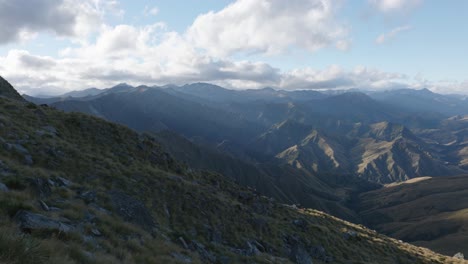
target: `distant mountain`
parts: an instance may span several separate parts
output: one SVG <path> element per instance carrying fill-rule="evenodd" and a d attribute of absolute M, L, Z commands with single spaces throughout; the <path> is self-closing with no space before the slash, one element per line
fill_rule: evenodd
<path fill-rule="evenodd" d="M 95 97 L 83 98 L 79 100 L 67 100 L 58 102 L 52 105 L 69 112 L 77 111 L 95 115 L 116 122 L 126 125 L 138 131 L 159 131 L 165 129 L 170 129 L 176 131 L 189 138 L 217 144 L 227 139 L 240 144 L 245 144 L 248 138 L 254 137 L 262 127 L 242 119 L 238 115 L 195 102 L 166 93 L 163 89 L 144 86 L 135 87 L 116 86 Z"/>
<path fill-rule="evenodd" d="M 319 92 L 311 90 L 293 91 L 276 90 L 272 88 L 241 90 L 231 90 L 223 88 L 222 87 L 206 83 L 197 83 L 193 84 L 190 84 L 178 87 L 172 87 L 171 89 L 180 93 L 196 97 L 216 103 L 238 103 L 258 101 L 278 102 L 299 101 L 305 101 L 315 99 L 325 98 L 327 96 Z"/>
<path fill-rule="evenodd" d="M 468 152 L 463 142 L 448 146 L 437 144 L 442 132 L 436 134 L 434 128 L 441 128 L 446 116 L 431 112 L 414 112 L 405 108 L 392 105 L 392 101 L 382 100 L 399 96 L 412 98 L 416 100 L 431 100 L 440 96 L 427 90 L 399 90 L 367 95 L 361 92 L 344 92 L 333 95 L 310 91 L 281 91 L 268 88 L 256 90 L 230 90 L 211 84 L 197 83 L 183 86 L 150 87 L 144 86 L 134 87 L 124 84 L 107 89 L 97 95 L 78 98 L 60 98 L 53 106 L 68 111 L 80 111 L 126 125 L 136 130 L 157 132 L 168 129 L 180 134 L 199 145 L 205 145 L 230 154 L 239 159 L 252 163 L 279 162 L 311 174 L 330 173 L 344 173 L 357 175 L 373 182 L 386 183 L 406 180 L 414 177 L 452 175 L 466 172 L 461 166 L 466 163 Z M 456 137 L 450 132 L 444 132 L 449 137 Z"/>
<path fill-rule="evenodd" d="M 410 89 L 398 89 L 400 90 L 395 90 L 380 92 L 368 93 L 372 98 L 390 105 L 394 107 L 399 107 L 407 111 L 420 112 L 437 112 L 449 116 L 461 114 L 468 114 L 468 105 L 465 96 L 459 96 L 443 95 L 432 92 L 427 89 L 416 90 Z"/>
<path fill-rule="evenodd" d="M 72 91 L 64 94 L 59 97 L 73 97 L 77 98 L 80 97 L 95 96 L 105 91 L 100 89 L 94 88 L 88 88 L 88 89 L 77 91 Z"/>

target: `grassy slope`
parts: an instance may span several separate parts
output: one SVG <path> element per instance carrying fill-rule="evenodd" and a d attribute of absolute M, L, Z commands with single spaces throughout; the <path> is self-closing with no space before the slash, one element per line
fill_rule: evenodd
<path fill-rule="evenodd" d="M 442 253 L 452 255 L 458 252 L 468 252 L 468 206 L 468 175 L 452 177 L 432 178 L 405 184 L 401 184 L 362 194 L 360 198 L 360 212 L 363 218 L 368 220 L 369 225 L 384 233 L 411 243 L 425 246 Z"/>

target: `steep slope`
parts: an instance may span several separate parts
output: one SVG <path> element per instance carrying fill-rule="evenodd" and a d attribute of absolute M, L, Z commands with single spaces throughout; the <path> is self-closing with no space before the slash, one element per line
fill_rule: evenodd
<path fill-rule="evenodd" d="M 336 173 L 348 171 L 349 167 L 345 151 L 341 145 L 329 138 L 322 135 L 314 129 L 310 134 L 305 137 L 301 142 L 287 149 L 276 155 L 276 158 L 284 161 L 293 166 L 317 173 L 336 172 Z"/>
<path fill-rule="evenodd" d="M 199 172 L 180 165 L 161 149 L 152 137 L 138 134 L 127 128 L 82 114 L 66 114 L 50 108 L 0 98 L 0 138 L 2 145 L 0 149 L 0 215 L 0 261 L 8 263 L 248 263 L 300 263 L 323 262 L 346 263 L 352 262 L 377 263 L 462 263 L 457 260 L 380 235 L 375 232 L 314 210 L 299 209 L 276 203 L 217 175 L 207 172 Z"/>
<path fill-rule="evenodd" d="M 382 122 L 370 125 L 369 129 L 359 136 L 358 142 L 352 150 L 353 156 L 356 157 L 357 173 L 363 177 L 372 181 L 383 183 L 388 183 L 409 180 L 407 179 L 423 176 L 441 176 L 461 174 L 463 170 L 455 166 L 451 166 L 444 161 L 440 160 L 422 140 L 418 138 L 406 128 L 400 125 L 387 122 Z"/>
<path fill-rule="evenodd" d="M 10 98 L 11 99 L 15 100 L 24 101 L 24 100 L 21 96 L 13 87 L 9 82 L 2 77 L 0 75 L 0 97 Z"/>
<path fill-rule="evenodd" d="M 216 149 L 198 145 L 172 132 L 164 131 L 153 135 L 158 140 L 170 154 L 179 160 L 184 162 L 193 168 L 217 172 L 232 179 L 238 184 L 250 187 L 262 194 L 274 198 L 280 202 L 290 204 L 300 204 L 305 207 L 317 209 L 350 221 L 359 222 L 360 220 L 355 213 L 347 208 L 347 202 L 351 197 L 361 192 L 379 188 L 377 185 L 355 179 L 351 180 L 328 183 L 328 177 L 322 179 L 315 175 L 288 165 L 281 165 L 276 162 L 261 164 L 236 158 L 226 153 L 221 152 Z"/>
<path fill-rule="evenodd" d="M 375 228 L 379 231 L 407 242 L 428 247 L 442 253 L 452 255 L 458 252 L 468 252 L 468 175 L 454 177 L 432 178 L 422 178 L 362 194 L 359 198 L 359 211 L 369 226 Z"/>

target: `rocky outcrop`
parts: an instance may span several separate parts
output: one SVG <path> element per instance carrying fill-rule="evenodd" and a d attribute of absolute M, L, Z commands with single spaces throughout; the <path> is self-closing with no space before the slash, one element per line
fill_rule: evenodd
<path fill-rule="evenodd" d="M 126 221 L 140 226 L 147 230 L 151 230 L 155 227 L 155 223 L 153 218 L 150 212 L 144 204 L 144 203 L 139 200 L 120 191 L 115 190 L 109 192 L 110 197 L 114 207 L 117 213 Z"/>
<path fill-rule="evenodd" d="M 14 217 L 14 221 L 18 223 L 20 228 L 25 232 L 40 231 L 49 231 L 63 233 L 61 232 L 67 233 L 73 230 L 73 227 L 64 221 L 60 221 L 40 214 L 38 214 L 23 210 L 19 210 Z"/>

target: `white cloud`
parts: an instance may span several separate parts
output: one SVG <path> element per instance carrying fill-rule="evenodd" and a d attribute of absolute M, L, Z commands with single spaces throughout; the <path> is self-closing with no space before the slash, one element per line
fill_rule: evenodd
<path fill-rule="evenodd" d="M 198 16 L 187 32 L 187 38 L 199 48 L 205 50 L 211 55 L 222 57 L 238 53 L 250 54 L 254 53 L 267 54 L 275 54 L 284 52 L 293 47 L 299 47 L 313 52 L 323 47 L 332 46 L 335 42 L 345 38 L 347 34 L 347 28 L 337 22 L 336 12 L 341 1 L 323 0 L 297 0 L 293 1 L 275 0 L 238 0 L 218 12 L 211 12 Z"/>
<path fill-rule="evenodd" d="M 407 25 L 405 26 L 403 26 L 392 29 L 390 32 L 384 33 L 378 36 L 375 41 L 378 44 L 383 44 L 393 39 L 399 34 L 402 32 L 406 31 L 411 30 L 411 26 Z"/>
<path fill-rule="evenodd" d="M 168 83 L 181 84 L 200 81 L 210 82 L 231 88 L 257 88 L 269 86 L 285 89 L 344 89 L 351 88 L 372 89 L 390 89 L 406 87 L 426 87 L 436 90 L 444 87 L 451 91 L 464 91 L 468 83 L 434 83 L 396 73 L 389 73 L 360 66 L 350 70 L 336 65 L 323 69 L 303 68 L 286 71 L 281 70 L 261 61 L 236 60 L 228 56 L 239 52 L 244 54 L 253 53 L 272 54 L 284 52 L 297 47 L 311 51 L 327 46 L 343 50 L 349 50 L 351 41 L 346 33 L 347 29 L 336 22 L 336 1 L 326 0 L 299 0 L 295 1 L 265 0 L 252 1 L 239 0 L 219 12 L 200 15 L 183 35 L 169 30 L 164 23 L 136 26 L 123 24 L 112 26 L 103 24 L 102 17 L 106 10 L 113 10 L 114 14 L 120 14 L 117 1 L 87 0 L 81 1 L 72 9 L 69 5 L 79 0 L 37 0 L 41 5 L 49 2 L 60 3 L 66 11 L 49 6 L 50 17 L 64 20 L 64 25 L 55 25 L 45 18 L 27 18 L 23 21 L 15 21 L 25 15 L 12 15 L 8 18 L 0 16 L 0 20 L 19 31 L 8 34 L 9 27 L 0 23 L 0 34 L 3 30 L 7 37 L 0 39 L 3 43 L 20 39 L 31 39 L 39 32 L 48 31 L 60 36 L 76 36 L 85 35 L 94 30 L 97 36 L 62 50 L 59 57 L 40 56 L 23 50 L 11 50 L 0 59 L 0 72 L 22 92 L 33 95 L 42 94 L 60 94 L 68 91 L 93 87 L 106 88 L 123 81 L 133 84 L 163 85 Z M 381 43 L 388 40 L 407 28 L 401 27 L 383 35 Z M 72 19 L 60 17 L 64 14 L 71 14 Z"/>
<path fill-rule="evenodd" d="M 159 14 L 159 8 L 157 7 L 153 7 L 145 6 L 143 13 L 146 16 L 155 16 Z"/>
<path fill-rule="evenodd" d="M 335 47 L 339 50 L 343 51 L 347 51 L 351 48 L 351 44 L 352 44 L 351 40 L 338 40 L 335 45 Z"/>
<path fill-rule="evenodd" d="M 2 44 L 19 41 L 26 41 L 35 37 L 38 33 L 43 32 L 53 33 L 58 36 L 78 38 L 79 39 L 86 37 L 90 33 L 101 27 L 103 16 L 108 12 L 113 12 L 113 14 L 122 14 L 122 10 L 118 8 L 118 3 L 114 0 L 18 0 L 11 1 L 2 0 L 0 3 L 0 44 Z"/>
<path fill-rule="evenodd" d="M 422 4 L 423 0 L 368 0 L 371 5 L 372 6 L 380 12 L 387 14 L 398 14 L 405 13 L 409 12 L 418 7 Z"/>

